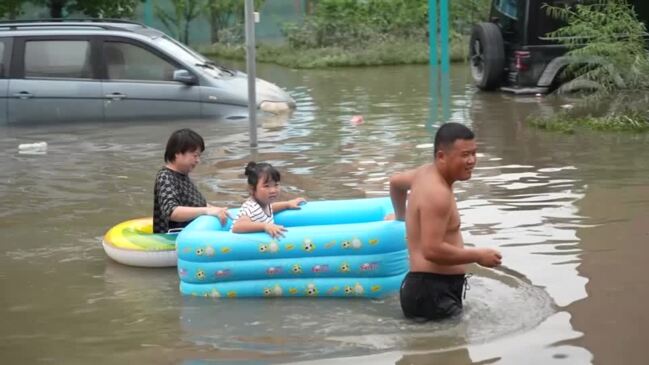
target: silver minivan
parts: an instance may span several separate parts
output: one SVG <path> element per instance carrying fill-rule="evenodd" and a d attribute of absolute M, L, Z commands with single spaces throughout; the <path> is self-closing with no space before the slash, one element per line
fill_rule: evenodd
<path fill-rule="evenodd" d="M 247 74 L 221 66 L 155 29 L 131 21 L 90 19 L 86 20 L 38 21 L 0 21 L 0 124 L 9 124 L 90 121 L 185 119 L 234 119 L 247 117 Z M 295 102 L 282 88 L 257 78 L 257 100 L 259 111 L 274 113 L 288 112 L 295 107 Z"/>

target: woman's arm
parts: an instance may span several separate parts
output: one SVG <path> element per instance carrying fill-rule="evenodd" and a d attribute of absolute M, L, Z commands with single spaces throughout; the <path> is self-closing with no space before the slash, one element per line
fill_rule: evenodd
<path fill-rule="evenodd" d="M 201 215 L 209 215 L 218 217 L 221 223 L 221 224 L 225 225 L 229 216 L 227 208 L 221 207 L 216 207 L 208 204 L 206 207 L 196 207 L 178 206 L 173 209 L 170 215 L 170 220 L 177 222 L 185 222 L 193 219 Z"/>
<path fill-rule="evenodd" d="M 172 211 L 169 217 L 170 220 L 177 222 L 185 222 L 193 219 L 201 215 L 207 214 L 208 207 L 194 207 L 180 206 L 176 206 Z"/>

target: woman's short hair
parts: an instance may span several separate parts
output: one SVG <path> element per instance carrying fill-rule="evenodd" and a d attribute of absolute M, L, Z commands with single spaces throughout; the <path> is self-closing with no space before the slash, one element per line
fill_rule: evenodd
<path fill-rule="evenodd" d="M 205 149 L 204 140 L 199 134 L 190 129 L 184 128 L 173 132 L 169 138 L 166 147 L 164 157 L 166 163 L 174 162 L 177 153 L 193 152 L 198 150 L 202 153 Z"/>

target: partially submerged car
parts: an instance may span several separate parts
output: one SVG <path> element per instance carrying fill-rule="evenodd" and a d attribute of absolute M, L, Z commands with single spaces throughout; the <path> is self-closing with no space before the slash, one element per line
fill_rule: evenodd
<path fill-rule="evenodd" d="M 0 22 L 0 124 L 39 122 L 186 119 L 226 119 L 247 118 L 248 94 L 246 74 L 217 64 L 159 31 L 135 22 L 119 20 L 83 19 L 85 20 L 8 21 Z M 257 78 L 257 105 L 260 110 L 276 113 L 295 109 L 295 102 L 282 88 Z"/>
<path fill-rule="evenodd" d="M 560 85 L 560 74 L 570 62 L 564 54 L 568 51 L 564 46 L 548 38 L 547 34 L 565 25 L 559 20 L 548 15 L 542 5 L 559 6 L 573 6 L 577 4 L 590 2 L 587 0 L 492 0 L 489 21 L 480 23 L 475 26 L 471 35 L 469 52 L 472 75 L 477 87 L 483 90 L 494 90 L 498 89 L 518 94 L 547 93 Z M 649 20 L 649 0 L 631 0 L 632 4 L 640 20 L 647 24 Z"/>

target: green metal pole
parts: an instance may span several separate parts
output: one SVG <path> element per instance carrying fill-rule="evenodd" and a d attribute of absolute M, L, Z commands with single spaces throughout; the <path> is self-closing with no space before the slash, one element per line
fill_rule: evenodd
<path fill-rule="evenodd" d="M 144 5 L 144 21 L 145 25 L 149 26 L 153 26 L 153 0 L 146 0 L 145 4 Z"/>
<path fill-rule="evenodd" d="M 438 31 L 437 14 L 437 0 L 429 0 L 428 16 L 429 24 L 429 40 L 430 50 L 429 54 L 430 64 L 435 67 L 438 65 L 439 61 L 438 61 L 437 38 Z"/>
<path fill-rule="evenodd" d="M 448 0 L 440 0 L 439 8 L 440 16 L 440 33 L 441 59 L 441 73 L 447 73 L 450 71 L 449 42 L 449 4 Z"/>
<path fill-rule="evenodd" d="M 449 0 L 440 0 L 440 33 L 441 55 L 441 93 L 442 117 L 445 122 L 450 120 L 450 70 L 449 37 Z"/>
<path fill-rule="evenodd" d="M 432 136 L 434 132 L 433 126 L 437 124 L 438 118 L 439 74 L 438 46 L 437 41 L 438 30 L 437 19 L 437 0 L 429 0 L 428 4 L 429 36 L 429 58 L 430 62 L 429 73 L 429 94 L 430 92 L 429 117 L 427 126 Z"/>
<path fill-rule="evenodd" d="M 256 113 L 257 109 L 256 100 L 256 66 L 255 59 L 256 55 L 255 46 L 255 29 L 254 8 L 254 4 L 253 0 L 245 0 L 244 6 L 245 16 L 245 29 L 246 51 L 248 86 L 248 101 L 249 123 L 249 139 L 251 148 L 257 146 L 257 117 Z"/>

